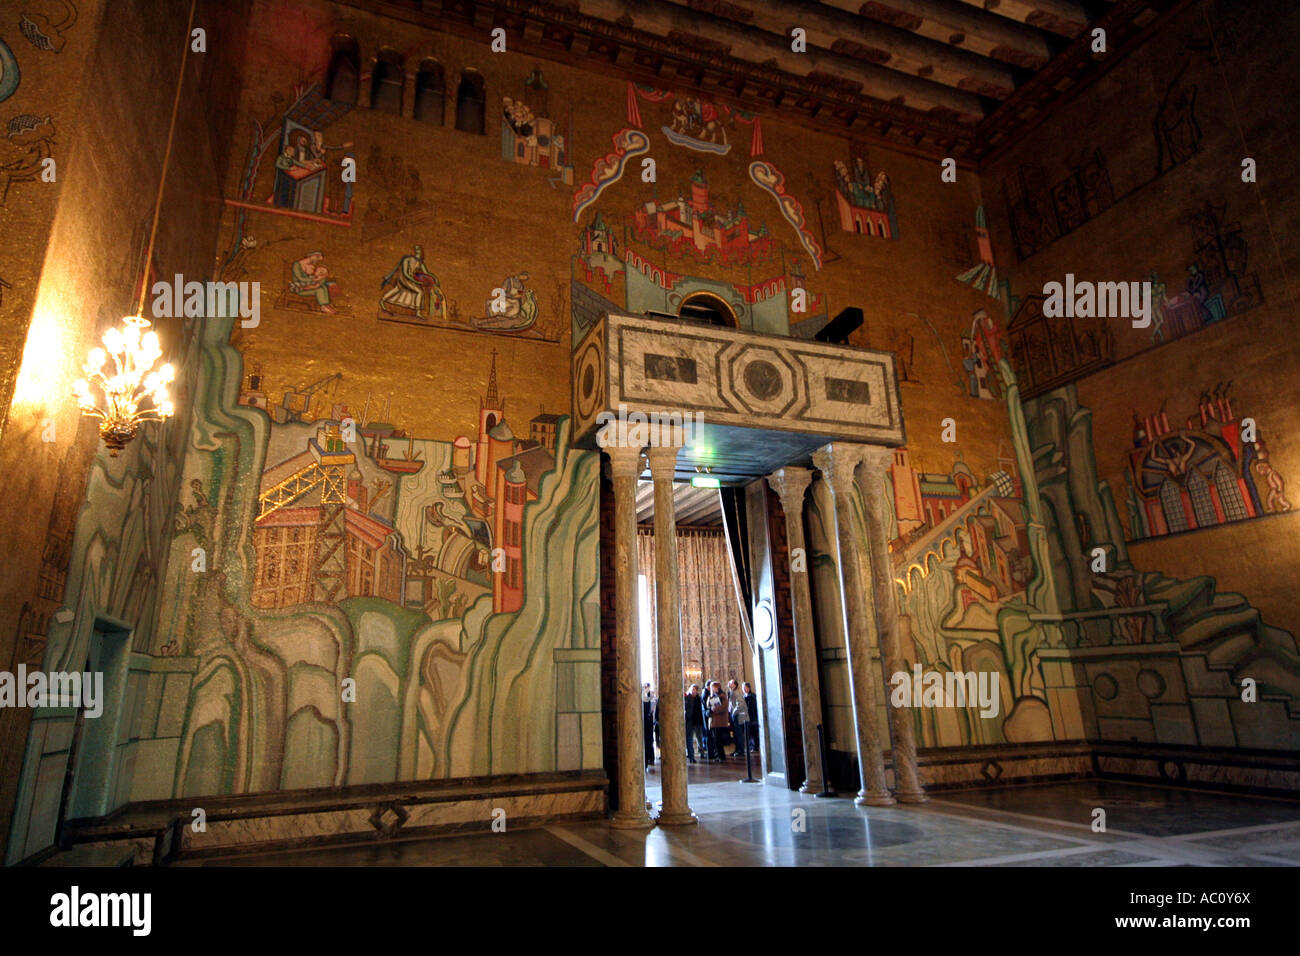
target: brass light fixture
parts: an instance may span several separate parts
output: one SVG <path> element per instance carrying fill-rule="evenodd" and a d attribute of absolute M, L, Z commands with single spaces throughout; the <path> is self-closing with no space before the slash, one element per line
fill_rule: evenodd
<path fill-rule="evenodd" d="M 186 64 L 188 60 L 196 0 L 192 0 L 186 32 L 186 40 L 176 85 L 166 146 L 145 260 L 145 266 L 135 315 L 123 317 L 123 328 L 110 328 L 102 337 L 105 348 L 92 348 L 83 369 L 86 376 L 73 384 L 73 391 L 83 414 L 101 419 L 99 430 L 111 457 L 117 457 L 119 451 L 135 437 L 142 422 L 164 420 L 172 415 L 174 408 L 166 389 L 175 378 L 172 364 L 165 364 L 155 371 L 153 366 L 162 355 L 160 341 L 143 312 L 165 184 L 171 156 Z M 91 387 L 97 388 L 104 398 L 101 406 L 96 400 Z M 111 356 L 114 369 L 104 369 Z M 152 403 L 150 407 L 139 407 L 147 399 Z"/>
<path fill-rule="evenodd" d="M 134 438 L 141 422 L 162 420 L 171 416 L 174 407 L 167 394 L 167 385 L 174 380 L 174 369 L 169 363 L 154 371 L 154 363 L 163 355 L 156 331 L 146 331 L 152 324 L 138 315 L 123 318 L 124 329 L 110 328 L 103 336 L 104 348 L 93 348 L 83 369 L 87 377 L 76 381 L 72 388 L 83 413 L 101 419 L 100 434 L 113 457 Z M 99 406 L 91 392 L 92 385 L 98 388 L 103 397 L 103 407 Z M 152 407 L 141 409 L 140 405 L 145 398 L 152 400 Z M 106 370 L 105 366 L 111 356 L 114 368 Z"/>

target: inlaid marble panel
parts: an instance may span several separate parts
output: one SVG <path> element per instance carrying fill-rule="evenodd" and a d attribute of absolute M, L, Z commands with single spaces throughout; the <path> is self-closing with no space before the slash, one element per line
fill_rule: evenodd
<path fill-rule="evenodd" d="M 610 313 L 596 324 L 576 348 L 573 361 L 573 402 L 576 442 L 591 445 L 601 412 L 628 411 L 694 413 L 710 424 L 818 435 L 825 441 L 842 440 L 898 445 L 905 441 L 893 354 L 627 314 Z"/>

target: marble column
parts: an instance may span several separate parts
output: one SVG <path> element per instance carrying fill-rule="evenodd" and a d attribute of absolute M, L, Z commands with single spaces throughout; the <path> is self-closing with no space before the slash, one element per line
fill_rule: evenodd
<path fill-rule="evenodd" d="M 822 708 L 817 654 L 803 523 L 803 507 L 805 491 L 810 485 L 812 474 L 808 469 L 787 466 L 768 476 L 767 482 L 778 495 L 784 512 L 788 553 L 793 556 L 797 549 L 804 553 L 804 571 L 791 570 L 790 576 L 795 637 L 795 659 L 799 690 L 805 770 L 805 780 L 800 788 L 801 792 L 819 793 L 823 786 L 823 774 L 817 728 L 822 719 Z"/>
<path fill-rule="evenodd" d="M 609 455 L 614 489 L 616 631 L 616 665 L 618 777 L 617 786 L 619 808 L 610 820 L 613 827 L 628 829 L 650 828 L 655 824 L 646 812 L 642 698 L 639 674 L 638 587 L 636 536 L 636 483 L 641 470 L 641 448 L 639 444 L 616 444 L 612 441 L 602 449 Z"/>
<path fill-rule="evenodd" d="M 885 677 L 883 685 L 887 703 L 890 675 L 908 671 L 902 650 L 902 641 L 892 560 L 889 551 L 885 495 L 893 449 L 881 446 L 866 446 L 862 456 L 867 539 L 866 543 L 875 613 Z M 892 730 L 892 760 L 895 772 L 895 794 L 900 803 L 917 804 L 928 802 L 918 771 L 913 716 L 909 701 L 901 707 L 886 706 Z"/>
<path fill-rule="evenodd" d="M 835 442 L 813 453 L 813 462 L 831 487 L 836 529 L 835 540 L 837 565 L 839 569 L 842 608 L 861 785 L 856 801 L 859 805 L 888 806 L 896 803 L 886 784 L 881 735 L 877 719 L 876 692 L 881 676 L 871 660 L 874 615 L 865 591 L 862 558 L 853 532 L 852 517 L 855 471 L 862 454 L 862 446 Z"/>
<path fill-rule="evenodd" d="M 682 651 L 680 625 L 679 576 L 673 486 L 677 458 L 681 445 L 680 429 L 660 428 L 660 443 L 646 451 L 654 487 L 654 517 L 659 708 L 658 715 L 662 748 L 662 805 L 656 821 L 662 825 L 685 825 L 699 822 L 688 804 Z"/>

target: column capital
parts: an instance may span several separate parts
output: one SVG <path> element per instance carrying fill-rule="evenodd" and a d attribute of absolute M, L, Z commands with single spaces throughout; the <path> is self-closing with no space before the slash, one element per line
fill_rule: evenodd
<path fill-rule="evenodd" d="M 666 480 L 671 482 L 675 476 L 676 464 L 681 445 L 670 446 L 653 445 L 645 450 L 645 455 L 648 460 L 651 476 L 654 481 Z"/>
<path fill-rule="evenodd" d="M 798 467 L 786 466 L 767 476 L 767 482 L 780 499 L 783 511 L 788 515 L 798 515 L 802 513 L 804 495 L 812 480 L 812 470 Z"/>
<path fill-rule="evenodd" d="M 640 446 L 628 445 L 609 445 L 601 449 L 609 456 L 611 467 L 611 473 L 614 478 L 638 478 L 642 471 L 642 450 Z"/>
<path fill-rule="evenodd" d="M 891 466 L 894 451 L 891 447 L 880 445 L 862 445 L 861 461 L 868 469 L 877 474 L 886 470 Z"/>
<path fill-rule="evenodd" d="M 833 442 L 814 452 L 812 458 L 815 465 L 829 483 L 836 496 L 850 492 L 854 481 L 854 474 L 858 465 L 862 459 L 862 450 L 864 446 L 841 442 Z"/>
<path fill-rule="evenodd" d="M 647 444 L 651 447 L 658 447 L 679 449 L 688 444 L 689 440 L 686 428 L 673 422 L 651 421 L 646 427 L 645 434 L 647 438 Z"/>

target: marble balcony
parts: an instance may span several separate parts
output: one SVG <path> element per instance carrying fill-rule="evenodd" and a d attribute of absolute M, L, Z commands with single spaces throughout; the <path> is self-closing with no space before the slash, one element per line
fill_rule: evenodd
<path fill-rule="evenodd" d="M 571 364 L 575 445 L 597 448 L 597 431 L 604 423 L 634 414 L 666 416 L 664 422 L 694 421 L 692 440 L 678 455 L 676 471 L 679 480 L 707 467 L 724 483 L 741 484 L 767 475 L 786 464 L 807 460 L 812 451 L 834 441 L 897 446 L 906 442 L 894 357 L 891 353 L 669 319 L 610 312 L 598 321 L 575 347 Z"/>

